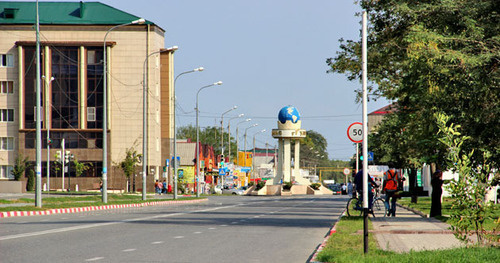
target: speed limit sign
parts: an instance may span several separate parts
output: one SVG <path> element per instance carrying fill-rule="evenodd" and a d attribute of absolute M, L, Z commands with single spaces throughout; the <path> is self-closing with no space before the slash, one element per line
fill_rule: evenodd
<path fill-rule="evenodd" d="M 347 131 L 347 135 L 350 140 L 355 143 L 361 143 L 363 140 L 363 130 L 362 123 L 358 122 L 355 122 L 350 125 Z"/>

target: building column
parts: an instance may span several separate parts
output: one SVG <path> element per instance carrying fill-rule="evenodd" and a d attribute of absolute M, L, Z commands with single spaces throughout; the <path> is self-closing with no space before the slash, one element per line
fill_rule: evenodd
<path fill-rule="evenodd" d="M 284 157 L 283 150 L 283 140 L 284 139 L 280 138 L 278 140 L 278 156 L 276 162 L 277 162 L 276 173 L 275 178 L 274 176 L 273 184 L 279 184 L 280 181 L 283 177 L 283 155 Z"/>
<path fill-rule="evenodd" d="M 283 183 L 292 181 L 291 180 L 291 175 L 290 177 L 291 167 L 291 144 L 290 139 L 286 138 L 283 141 Z"/>
<path fill-rule="evenodd" d="M 294 174 L 296 177 L 300 176 L 300 140 L 294 140 L 295 149 L 294 156 Z"/>

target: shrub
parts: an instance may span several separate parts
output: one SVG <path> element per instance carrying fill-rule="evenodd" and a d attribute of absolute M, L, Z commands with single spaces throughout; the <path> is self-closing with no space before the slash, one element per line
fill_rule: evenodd
<path fill-rule="evenodd" d="M 257 191 L 261 189 L 265 186 L 265 181 L 262 181 L 258 182 L 255 190 L 257 190 Z"/>
<path fill-rule="evenodd" d="M 312 189 L 313 188 L 315 190 L 319 190 L 321 185 L 320 183 L 314 183 L 310 185 Z"/>
<path fill-rule="evenodd" d="M 33 191 L 35 187 L 35 176 L 33 168 L 28 171 L 28 175 L 26 189 L 28 191 Z"/>
<path fill-rule="evenodd" d="M 287 191 L 291 191 L 290 190 L 293 184 L 292 182 L 285 182 L 283 185 L 283 190 Z"/>
<path fill-rule="evenodd" d="M 252 187 L 255 183 L 253 182 L 249 182 L 248 185 L 248 187 Z"/>

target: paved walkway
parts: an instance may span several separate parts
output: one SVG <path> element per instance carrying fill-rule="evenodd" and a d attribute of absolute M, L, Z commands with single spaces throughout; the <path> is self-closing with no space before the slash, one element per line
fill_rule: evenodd
<path fill-rule="evenodd" d="M 374 230 L 373 232 L 378 242 L 381 249 L 394 251 L 400 253 L 404 252 L 426 250 L 447 249 L 462 246 L 462 243 L 456 239 L 451 230 L 449 230 L 449 225 L 433 218 L 425 218 L 406 209 L 399 206 L 397 206 L 396 217 L 375 218 L 371 218 Z"/>

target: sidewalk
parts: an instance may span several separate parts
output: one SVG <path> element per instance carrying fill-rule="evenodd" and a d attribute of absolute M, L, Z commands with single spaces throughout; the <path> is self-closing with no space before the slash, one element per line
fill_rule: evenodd
<path fill-rule="evenodd" d="M 448 229 L 449 225 L 433 218 L 425 218 L 398 205 L 396 213 L 396 217 L 385 217 L 371 218 L 374 230 L 373 233 L 381 249 L 393 251 L 401 253 L 411 251 L 446 249 L 462 246 L 463 244 L 453 235 L 452 231 Z"/>

